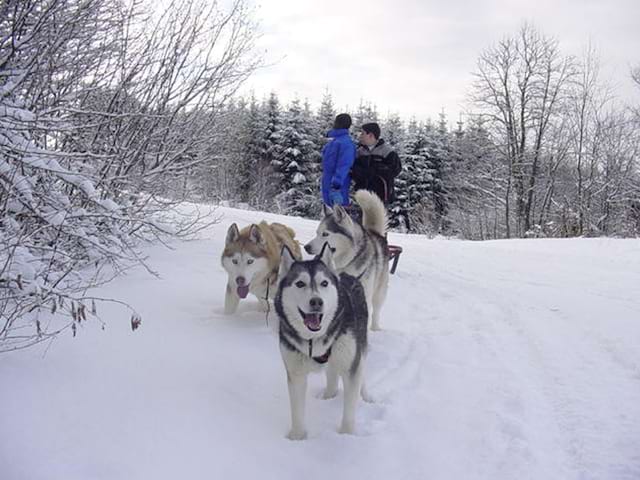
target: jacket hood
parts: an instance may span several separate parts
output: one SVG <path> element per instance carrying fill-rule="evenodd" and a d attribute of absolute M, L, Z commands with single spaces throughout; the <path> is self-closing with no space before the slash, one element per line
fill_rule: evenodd
<path fill-rule="evenodd" d="M 333 138 L 342 136 L 350 134 L 348 129 L 331 129 L 327 134 L 328 137 Z"/>

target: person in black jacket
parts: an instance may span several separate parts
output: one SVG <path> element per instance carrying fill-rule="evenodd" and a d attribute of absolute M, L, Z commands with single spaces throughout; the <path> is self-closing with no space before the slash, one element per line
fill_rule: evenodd
<path fill-rule="evenodd" d="M 380 136 L 380 126 L 376 123 L 367 123 L 362 125 L 356 157 L 351 172 L 355 191 L 362 189 L 370 190 L 378 195 L 386 206 L 394 199 L 394 180 L 401 170 L 401 163 L 398 155 Z"/>

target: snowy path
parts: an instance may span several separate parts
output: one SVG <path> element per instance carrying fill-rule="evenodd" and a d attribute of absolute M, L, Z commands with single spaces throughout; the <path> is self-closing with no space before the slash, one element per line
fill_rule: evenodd
<path fill-rule="evenodd" d="M 106 331 L 87 324 L 75 340 L 65 336 L 54 343 L 43 358 L 44 346 L 0 357 L 0 381 L 3 407 L 0 413 L 0 476 L 1 480 L 218 478 L 525 479 L 640 479 L 640 240 L 540 240 L 473 243 L 391 235 L 405 247 L 398 274 L 393 277 L 380 331 L 371 333 L 367 383 L 376 403 L 359 405 L 356 437 L 336 434 L 343 399 L 319 400 L 323 376 L 311 377 L 307 410 L 309 440 L 295 443 L 284 438 L 289 422 L 286 383 L 271 319 L 269 328 L 253 300 L 242 305 L 238 314 L 230 318 L 221 315 L 225 277 L 218 260 L 226 228 L 232 220 L 243 224 L 263 218 L 262 213 L 225 209 L 226 218 L 200 240 L 176 245 L 172 252 L 156 246 L 150 253 L 161 280 L 136 271 L 103 289 L 104 295 L 121 297 L 136 305 L 143 316 L 143 328 L 131 334 L 126 313 L 116 306 L 104 306 L 101 312 L 107 323 Z M 303 241 L 311 237 L 315 222 L 266 215 L 293 226 Z"/>

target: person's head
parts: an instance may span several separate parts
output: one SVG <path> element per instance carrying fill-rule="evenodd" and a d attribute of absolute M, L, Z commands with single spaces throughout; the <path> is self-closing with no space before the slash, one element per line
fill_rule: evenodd
<path fill-rule="evenodd" d="M 343 113 L 339 114 L 335 117 L 333 129 L 348 129 L 350 128 L 352 124 L 352 120 L 350 115 L 346 113 Z"/>
<path fill-rule="evenodd" d="M 379 125 L 374 122 L 362 124 L 361 131 L 359 138 L 359 142 L 364 145 L 369 146 L 374 146 L 378 142 L 381 133 Z"/>

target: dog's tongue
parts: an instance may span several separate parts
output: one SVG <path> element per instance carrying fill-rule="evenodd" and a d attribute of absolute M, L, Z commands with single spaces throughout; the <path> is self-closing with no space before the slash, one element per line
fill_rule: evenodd
<path fill-rule="evenodd" d="M 306 313 L 304 316 L 304 322 L 307 327 L 312 331 L 316 331 L 320 329 L 321 319 L 321 314 L 317 313 Z"/>
<path fill-rule="evenodd" d="M 249 285 L 241 285 L 243 286 L 238 286 L 237 289 L 238 296 L 243 299 L 246 298 L 249 292 Z"/>

